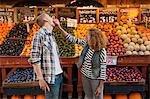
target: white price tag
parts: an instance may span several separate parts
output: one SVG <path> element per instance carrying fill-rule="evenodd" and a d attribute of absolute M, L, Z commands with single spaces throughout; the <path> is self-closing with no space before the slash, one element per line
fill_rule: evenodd
<path fill-rule="evenodd" d="M 117 56 L 107 56 L 107 60 L 106 64 L 109 65 L 116 65 L 117 63 Z"/>
<path fill-rule="evenodd" d="M 67 27 L 76 27 L 77 25 L 77 19 L 73 19 L 67 18 Z"/>

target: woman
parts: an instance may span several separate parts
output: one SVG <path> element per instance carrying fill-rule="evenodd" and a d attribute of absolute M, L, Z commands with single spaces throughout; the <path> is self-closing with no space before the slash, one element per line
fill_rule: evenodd
<path fill-rule="evenodd" d="M 105 50 L 107 43 L 107 39 L 104 33 L 103 33 L 99 30 L 95 28 L 88 29 L 87 34 L 85 38 L 85 40 L 80 39 L 73 36 L 67 33 L 60 25 L 59 21 L 57 20 L 58 19 L 54 20 L 55 25 L 57 26 L 59 30 L 63 33 L 66 38 L 72 42 L 79 44 L 83 46 L 83 50 L 79 58 L 78 68 L 79 67 L 81 66 L 82 81 L 83 87 L 85 94 L 86 99 L 103 99 L 103 94 L 104 82 L 106 79 L 106 48 Z"/>

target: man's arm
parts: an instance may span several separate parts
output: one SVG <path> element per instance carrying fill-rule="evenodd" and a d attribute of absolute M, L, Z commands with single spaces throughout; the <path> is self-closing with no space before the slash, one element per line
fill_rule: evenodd
<path fill-rule="evenodd" d="M 42 72 L 41 66 L 40 62 L 41 64 L 41 58 L 42 48 L 42 44 L 40 34 L 41 33 L 37 32 L 34 37 L 32 43 L 31 55 L 30 56 L 29 62 L 33 67 L 34 71 L 36 74 L 37 78 L 39 81 L 39 85 L 42 90 L 46 90 L 47 88 L 48 92 L 50 90 L 45 80 L 44 79 Z"/>
<path fill-rule="evenodd" d="M 34 64 L 32 65 L 36 74 L 39 81 L 39 85 L 42 90 L 46 90 L 50 91 L 50 89 L 48 85 L 44 79 L 43 77 L 41 68 L 39 64 Z"/>

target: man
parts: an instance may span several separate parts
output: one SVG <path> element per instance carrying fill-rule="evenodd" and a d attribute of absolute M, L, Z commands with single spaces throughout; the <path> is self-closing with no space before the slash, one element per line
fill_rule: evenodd
<path fill-rule="evenodd" d="M 58 49 L 55 38 L 54 37 L 52 33 L 53 27 L 56 25 L 53 23 L 53 19 L 48 15 L 46 14 L 42 14 L 37 17 L 37 23 L 41 28 L 34 36 L 32 43 L 31 55 L 29 61 L 29 63 L 31 63 L 34 69 L 36 75 L 36 79 L 40 82 L 39 83 L 40 88 L 46 92 L 46 99 L 60 99 L 61 97 L 62 76 L 62 72 L 63 72 L 61 67 L 59 58 Z"/>

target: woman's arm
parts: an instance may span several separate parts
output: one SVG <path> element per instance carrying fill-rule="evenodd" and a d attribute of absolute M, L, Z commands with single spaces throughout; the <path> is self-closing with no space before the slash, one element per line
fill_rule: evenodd
<path fill-rule="evenodd" d="M 63 33 L 64 37 L 65 37 L 71 42 L 75 42 L 73 43 L 79 44 L 83 46 L 87 45 L 86 44 L 86 42 L 84 40 L 77 38 L 74 36 L 66 32 L 61 26 L 58 20 L 56 19 L 55 18 L 54 22 L 58 29 Z"/>
<path fill-rule="evenodd" d="M 100 77 L 100 82 L 99 87 L 98 85 L 96 92 L 95 93 L 98 97 L 101 93 L 101 91 L 103 91 L 104 86 L 104 82 L 106 79 L 106 56 L 107 58 L 106 50 L 103 48 L 101 51 L 100 56 L 100 60 L 99 60 L 101 64 L 100 65 L 100 70 L 101 68 L 100 72 L 100 76 L 99 79 Z"/>
<path fill-rule="evenodd" d="M 101 67 L 100 75 L 100 79 L 105 81 L 106 79 L 106 66 L 107 68 L 106 63 L 106 56 L 107 58 L 106 49 L 104 47 L 101 51 L 100 56 L 100 69 Z"/>

